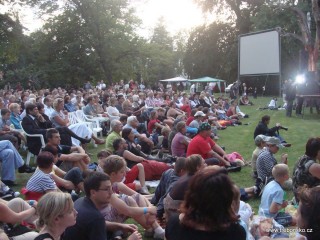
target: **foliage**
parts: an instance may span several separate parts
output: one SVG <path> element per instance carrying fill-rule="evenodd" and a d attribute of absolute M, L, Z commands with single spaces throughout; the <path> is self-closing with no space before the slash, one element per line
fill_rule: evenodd
<path fill-rule="evenodd" d="M 187 75 L 192 78 L 206 76 L 218 77 L 233 82 L 237 77 L 237 38 L 239 34 L 278 27 L 281 27 L 281 42 L 282 70 L 284 79 L 293 75 L 299 70 L 299 50 L 306 46 L 309 52 L 310 60 L 317 61 L 319 38 L 316 31 L 318 22 L 314 16 L 312 20 L 310 33 L 302 27 L 307 25 L 304 21 L 306 12 L 319 9 L 312 7 L 316 0 L 300 0 L 296 1 L 288 0 L 271 0 L 267 1 L 259 0 L 194 0 L 206 12 L 210 12 L 216 15 L 219 20 L 214 23 L 200 26 L 188 33 L 179 33 L 173 36 L 169 34 L 164 23 L 164 19 L 160 18 L 150 39 L 144 39 L 136 34 L 140 21 L 129 4 L 130 0 L 67 0 L 63 1 L 49 0 L 4 0 L 0 3 L 27 4 L 40 10 L 39 15 L 45 16 L 48 20 L 41 30 L 28 36 L 23 34 L 23 27 L 20 23 L 18 15 L 0 14 L 0 69 L 5 71 L 5 80 L 14 83 L 18 81 L 23 82 L 30 78 L 37 82 L 39 87 L 66 86 L 80 87 L 87 80 L 97 81 L 103 79 L 108 82 L 133 79 L 137 81 L 143 80 L 151 85 L 160 79 L 170 78 L 180 75 Z"/>
<path fill-rule="evenodd" d="M 235 34 L 234 28 L 225 23 L 213 23 L 207 27 L 203 26 L 199 27 L 192 32 L 191 33 L 187 44 L 187 48 L 184 60 L 185 71 L 191 78 L 195 78 L 205 76 L 219 77 L 228 80 L 231 76 L 234 80 L 236 77 L 236 72 L 234 67 L 237 62 L 237 56 L 236 58 L 237 48 L 236 41 L 237 37 Z"/>
<path fill-rule="evenodd" d="M 173 39 L 168 32 L 165 27 L 163 18 L 159 18 L 158 22 L 153 31 L 153 35 L 151 36 L 150 43 L 146 47 L 147 51 L 146 66 L 145 64 L 146 70 L 146 80 L 153 83 L 157 81 L 162 79 L 171 78 L 175 76 L 175 70 L 177 67 L 177 62 L 175 62 L 175 53 L 173 47 Z"/>
<path fill-rule="evenodd" d="M 39 71 L 45 73 L 41 75 L 42 81 L 49 82 L 50 85 L 57 85 L 63 83 L 79 83 L 89 79 L 94 80 L 102 78 L 108 81 L 112 81 L 114 77 L 119 78 L 125 76 L 132 75 L 132 68 L 128 68 L 135 60 L 138 50 L 137 45 L 140 40 L 136 35 L 134 31 L 139 22 L 134 15 L 126 0 L 97 0 L 93 1 L 75 0 L 65 1 L 63 6 L 60 7 L 61 2 L 48 0 L 25 0 L 24 2 L 38 7 L 43 10 L 43 13 L 55 13 L 41 31 L 33 35 L 34 45 L 33 45 L 36 56 L 35 61 Z"/>
<path fill-rule="evenodd" d="M 297 20 L 296 18 L 289 9 L 278 9 L 273 8 L 268 5 L 263 5 L 265 6 L 261 6 L 260 10 L 252 19 L 253 24 L 254 28 L 253 31 L 261 31 L 267 29 L 272 29 L 281 28 L 281 48 L 282 70 L 282 76 L 285 78 L 291 77 L 297 74 L 299 70 L 299 50 L 303 47 L 302 43 L 292 36 L 290 33 L 294 33 L 299 34 L 300 30 L 297 24 Z"/>
<path fill-rule="evenodd" d="M 222 17 L 228 12 L 233 14 L 230 15 L 228 20 L 235 23 L 236 27 L 239 31 L 239 33 L 246 33 L 250 32 L 252 23 L 251 24 L 250 18 L 256 14 L 259 10 L 260 6 L 266 1 L 263 0 L 195 0 L 195 2 L 202 7 L 203 12 L 209 12 L 213 11 L 216 13 L 220 13 Z"/>

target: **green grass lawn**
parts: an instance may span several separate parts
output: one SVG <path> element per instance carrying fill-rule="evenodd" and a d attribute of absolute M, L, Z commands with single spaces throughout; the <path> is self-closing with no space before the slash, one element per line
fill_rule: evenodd
<path fill-rule="evenodd" d="M 319 136 L 320 122 L 319 123 L 320 115 L 316 114 L 310 114 L 309 109 L 305 110 L 304 118 L 295 116 L 295 111 L 290 119 L 285 116 L 285 110 L 281 110 L 277 111 L 273 110 L 256 110 L 260 107 L 265 107 L 271 98 L 269 97 L 253 99 L 254 106 L 241 106 L 241 111 L 249 115 L 249 118 L 242 120 L 243 125 L 233 127 L 229 127 L 225 130 L 219 131 L 220 138 L 217 143 L 221 146 L 225 146 L 227 154 L 234 151 L 238 152 L 247 160 L 251 160 L 251 154 L 255 147 L 253 139 L 253 134 L 255 127 L 263 115 L 270 115 L 271 119 L 269 127 L 273 127 L 278 122 L 290 129 L 287 131 L 281 130 L 280 134 L 283 136 L 286 141 L 292 144 L 292 147 L 280 149 L 276 156 L 279 160 L 282 153 L 288 153 L 288 162 L 291 172 L 296 161 L 304 152 L 306 142 L 309 137 Z M 254 182 L 251 176 L 251 167 L 247 166 L 242 169 L 241 172 L 230 174 L 234 182 L 240 187 L 246 187 L 253 186 Z M 19 191 L 25 184 L 30 174 L 21 174 L 17 173 L 17 183 L 19 184 L 15 189 Z M 98 151 L 104 148 L 104 146 L 99 146 L 95 149 L 91 144 L 88 149 L 88 151 L 93 154 L 92 161 L 97 161 L 96 155 Z M 257 212 L 260 201 L 259 199 L 253 199 L 248 202 L 253 208 L 256 213 Z M 288 198 L 292 198 L 292 192 L 287 193 Z M 277 103 L 282 104 L 281 100 Z"/>

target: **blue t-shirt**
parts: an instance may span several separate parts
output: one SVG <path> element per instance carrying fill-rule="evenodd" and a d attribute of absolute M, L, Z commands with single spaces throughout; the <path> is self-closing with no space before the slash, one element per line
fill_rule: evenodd
<path fill-rule="evenodd" d="M 270 217 L 274 217 L 278 214 L 276 213 L 273 214 L 269 212 L 269 211 L 271 204 L 274 202 L 278 204 L 282 204 L 284 200 L 284 191 L 280 185 L 280 184 L 273 180 L 274 181 L 269 182 L 265 187 L 261 198 L 261 203 L 259 207 L 259 215 L 262 216 Z"/>

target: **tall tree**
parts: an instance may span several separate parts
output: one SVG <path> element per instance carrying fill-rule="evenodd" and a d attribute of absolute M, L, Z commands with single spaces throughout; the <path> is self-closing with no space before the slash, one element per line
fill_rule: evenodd
<path fill-rule="evenodd" d="M 252 23 L 250 19 L 253 16 L 259 11 L 260 5 L 261 7 L 266 0 L 194 0 L 198 5 L 202 7 L 203 12 L 214 12 L 220 14 L 222 20 L 227 14 L 228 18 L 228 21 L 236 23 L 236 27 L 240 33 L 246 33 L 250 32 Z M 228 14 L 232 13 L 233 15 Z"/>
<path fill-rule="evenodd" d="M 161 79 L 171 78 L 176 75 L 177 63 L 175 60 L 175 53 L 173 49 L 173 38 L 171 37 L 164 24 L 164 19 L 160 18 L 156 26 L 154 27 L 153 34 L 151 37 L 150 42 L 147 47 L 147 53 L 145 65 L 146 69 L 146 78 L 152 82 L 155 82 Z"/>
<path fill-rule="evenodd" d="M 94 0 L 90 1 L 82 0 L 70 0 L 64 1 L 62 6 L 58 6 L 61 2 L 53 0 L 21 0 L 33 6 L 37 6 L 48 14 L 59 10 L 60 13 L 67 10 L 79 18 L 78 27 L 83 29 L 84 34 L 83 37 L 87 43 L 86 48 L 94 54 L 96 55 L 97 62 L 101 68 L 106 79 L 112 81 L 114 72 L 121 61 L 131 55 L 136 54 L 136 49 L 132 48 L 137 40 L 134 30 L 139 22 L 135 17 L 132 10 L 129 6 L 127 0 Z"/>
<path fill-rule="evenodd" d="M 208 26 L 202 26 L 195 29 L 190 35 L 187 46 L 187 50 L 185 55 L 184 62 L 186 73 L 192 78 L 207 76 L 211 76 L 216 77 L 217 75 L 223 79 L 236 78 L 236 69 L 235 67 L 237 62 L 236 53 L 237 53 L 236 36 L 234 29 L 229 24 L 223 23 L 213 23 Z"/>
<path fill-rule="evenodd" d="M 288 11 L 288 10 L 294 13 L 299 31 L 290 32 L 286 33 L 287 36 L 291 36 L 298 40 L 302 43 L 304 48 L 308 55 L 308 71 L 313 72 L 317 72 L 318 68 L 317 64 L 318 64 L 320 41 L 320 2 L 317 0 L 303 0 L 293 1 L 288 0 L 279 2 L 271 1 L 267 5 L 272 8 L 274 12 Z M 314 27 L 310 27 L 313 23 Z M 309 13 L 309 18 L 307 17 Z"/>

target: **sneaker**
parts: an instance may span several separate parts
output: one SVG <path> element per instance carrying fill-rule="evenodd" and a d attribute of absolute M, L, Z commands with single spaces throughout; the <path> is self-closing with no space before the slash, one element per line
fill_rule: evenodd
<path fill-rule="evenodd" d="M 14 198 L 15 198 L 14 192 L 10 189 L 9 191 L 2 193 L 0 193 L 0 198 L 8 201 Z"/>
<path fill-rule="evenodd" d="M 10 187 L 17 186 L 17 185 L 14 181 L 8 180 L 1 180 L 4 184 Z"/>
<path fill-rule="evenodd" d="M 231 167 L 227 167 L 226 170 L 229 172 L 237 172 L 241 171 L 241 166 L 229 166 Z"/>
<path fill-rule="evenodd" d="M 280 143 L 285 147 L 291 147 L 292 144 L 288 143 Z"/>
<path fill-rule="evenodd" d="M 28 166 L 29 165 L 24 164 L 24 165 L 18 168 L 18 172 L 21 173 L 31 173 L 35 172 L 36 168 Z"/>
<path fill-rule="evenodd" d="M 150 195 L 150 191 L 149 193 L 147 186 L 145 186 L 143 187 L 139 190 L 139 193 L 142 195 Z"/>

